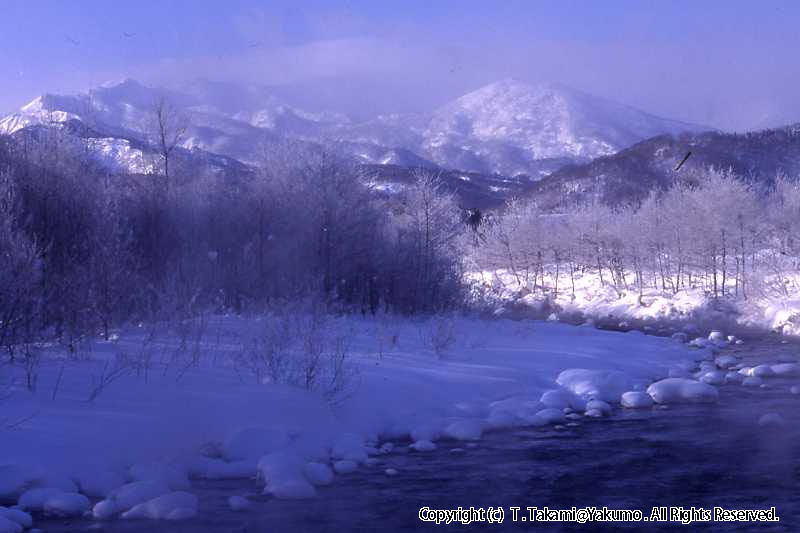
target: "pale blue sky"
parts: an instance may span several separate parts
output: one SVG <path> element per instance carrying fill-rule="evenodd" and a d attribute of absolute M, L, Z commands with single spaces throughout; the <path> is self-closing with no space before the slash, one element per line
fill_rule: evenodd
<path fill-rule="evenodd" d="M 112 1 L 0 0 L 3 30 L 0 34 L 0 111 L 10 111 L 44 92 L 75 92 L 116 78 L 133 77 L 152 84 L 175 83 L 200 76 L 212 79 L 320 87 L 320 104 L 364 111 L 421 110 L 495 80 L 510 76 L 530 81 L 554 80 L 666 116 L 736 131 L 800 121 L 800 100 L 795 95 L 800 82 L 800 2 L 688 1 L 383 1 L 365 0 L 341 2 L 305 1 Z"/>

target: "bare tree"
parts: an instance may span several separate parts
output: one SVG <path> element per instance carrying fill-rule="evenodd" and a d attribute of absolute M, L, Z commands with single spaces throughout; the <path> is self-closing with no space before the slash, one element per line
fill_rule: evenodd
<path fill-rule="evenodd" d="M 170 190 L 170 162 L 174 151 L 183 141 L 189 124 L 186 116 L 177 109 L 166 97 L 162 96 L 153 104 L 153 127 L 156 147 L 163 164 L 164 190 L 168 195 Z"/>

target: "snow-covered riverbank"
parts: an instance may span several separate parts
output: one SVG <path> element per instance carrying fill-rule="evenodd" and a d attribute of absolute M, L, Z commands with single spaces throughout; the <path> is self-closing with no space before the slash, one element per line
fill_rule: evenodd
<path fill-rule="evenodd" d="M 145 338 L 145 328 L 120 333 L 119 339 L 94 343 L 80 360 L 65 360 L 54 352 L 36 370 L 36 391 L 28 392 L 22 366 L 3 366 L 2 378 L 10 393 L 0 402 L 0 504 L 17 505 L 26 511 L 68 515 L 92 512 L 96 518 L 123 517 L 178 518 L 191 515 L 197 501 L 191 497 L 191 478 L 259 477 L 265 491 L 277 497 L 313 497 L 316 486 L 330 483 L 336 475 L 357 469 L 398 442 L 408 442 L 419 453 L 435 448 L 440 439 L 474 440 L 488 431 L 514 427 L 566 423 L 584 416 L 603 417 L 614 404 L 645 408 L 655 402 L 715 400 L 716 389 L 705 383 L 727 375 L 722 369 L 736 361 L 711 361 L 713 344 L 695 349 L 669 338 L 603 331 L 549 322 L 442 318 L 428 320 L 332 318 L 324 323 L 331 336 L 348 339 L 346 376 L 334 396 L 266 381 L 243 360 L 244 347 L 266 330 L 269 320 L 214 317 L 189 334 Z M 10 510 L 0 531 L 13 531 L 14 516 Z M 654 381 L 670 377 L 672 381 L 651 385 Z M 126 366 L 117 365 L 123 353 Z"/>

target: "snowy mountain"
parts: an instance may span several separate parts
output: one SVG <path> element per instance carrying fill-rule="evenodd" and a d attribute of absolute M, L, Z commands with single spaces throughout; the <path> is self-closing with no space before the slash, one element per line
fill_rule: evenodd
<path fill-rule="evenodd" d="M 461 97 L 437 110 L 424 133 L 424 150 L 432 160 L 445 166 L 512 175 L 531 172 L 542 161 L 576 162 L 614 153 L 641 140 L 661 134 L 708 129 L 698 126 L 657 117 L 630 107 L 583 93 L 560 84 L 550 83 L 531 85 L 508 79 L 484 87 Z"/>
<path fill-rule="evenodd" d="M 122 80 L 74 96 L 44 94 L 0 121 L 0 133 L 8 134 L 33 125 L 56 125 L 77 121 L 85 126 L 97 155 L 115 169 L 146 172 L 141 146 L 147 146 L 154 130 L 153 111 L 156 101 L 164 99 L 189 123 L 182 145 L 186 149 L 222 155 L 250 164 L 258 164 L 267 145 L 289 141 L 331 150 L 365 164 L 435 167 L 537 180 L 567 164 L 582 162 L 613 153 L 642 140 L 659 134 L 708 129 L 665 119 L 557 84 L 528 85 L 514 80 L 504 80 L 481 88 L 454 100 L 428 114 L 386 114 L 359 122 L 339 112 L 303 109 L 287 100 L 287 94 L 270 87 L 196 80 L 173 89 L 148 87 L 133 80 Z"/>

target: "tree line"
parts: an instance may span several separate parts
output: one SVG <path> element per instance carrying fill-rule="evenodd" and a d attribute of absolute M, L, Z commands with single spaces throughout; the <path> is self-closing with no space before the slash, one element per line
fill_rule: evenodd
<path fill-rule="evenodd" d="M 461 238 L 465 228 L 458 205 L 432 174 L 420 172 L 399 198 L 389 199 L 374 189 L 355 166 L 329 154 L 304 152 L 289 145 L 264 151 L 264 163 L 252 174 L 235 176 L 206 169 L 188 171 L 170 159 L 175 147 L 167 132 L 154 156 L 153 172 L 146 174 L 115 174 L 98 164 L 88 148 L 75 150 L 75 141 L 60 128 L 43 127 L 24 135 L 0 137 L 0 344 L 11 353 L 28 344 L 55 337 L 70 347 L 84 335 L 107 334 L 113 327 L 132 321 L 172 319 L 204 312 L 257 312 L 290 300 L 311 298 L 344 311 L 414 313 L 453 308 L 463 301 Z"/>
<path fill-rule="evenodd" d="M 654 191 L 639 204 L 613 207 L 597 202 L 571 205 L 556 212 L 541 210 L 534 199 L 510 202 L 504 211 L 489 219 L 482 229 L 482 242 L 471 255 L 475 269 L 506 272 L 518 289 L 541 292 L 548 296 L 575 295 L 576 276 L 591 274 L 600 285 L 614 288 L 620 296 L 626 291 L 652 289 L 674 293 L 691 288 L 701 288 L 714 298 L 746 298 L 775 291 L 788 295 L 796 289 L 792 275 L 797 273 L 800 243 L 796 237 L 800 228 L 800 184 L 781 175 L 769 184 L 747 181 L 729 171 L 706 169 L 664 191 Z"/>

